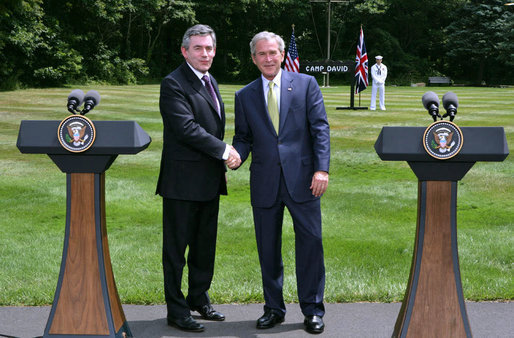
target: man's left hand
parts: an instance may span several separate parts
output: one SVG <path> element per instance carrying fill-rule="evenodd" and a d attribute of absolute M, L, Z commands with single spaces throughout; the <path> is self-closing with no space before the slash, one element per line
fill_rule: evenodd
<path fill-rule="evenodd" d="M 311 184 L 310 188 L 312 192 L 312 193 L 315 197 L 319 197 L 324 194 L 328 186 L 329 176 L 328 172 L 322 171 L 318 171 L 314 173 Z"/>

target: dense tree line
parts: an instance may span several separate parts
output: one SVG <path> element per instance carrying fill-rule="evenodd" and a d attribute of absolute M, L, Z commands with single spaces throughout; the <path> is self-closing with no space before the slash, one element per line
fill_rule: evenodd
<path fill-rule="evenodd" d="M 125 84 L 159 80 L 182 61 L 179 48 L 183 32 L 192 24 L 204 23 L 214 28 L 218 36 L 217 55 L 212 71 L 220 80 L 227 82 L 244 82 L 257 76 L 249 54 L 249 40 L 257 31 L 268 30 L 281 34 L 288 45 L 293 23 L 301 60 L 321 60 L 327 57 L 327 3 L 313 2 L 306 0 L 252 0 L 230 1 L 204 0 L 189 1 L 159 0 L 3 0 L 0 6 L 0 90 L 31 86 L 57 86 L 69 83 L 98 81 L 108 83 Z M 353 60 L 360 26 L 364 28 L 365 40 L 371 61 L 374 55 L 383 54 L 389 69 L 389 83 L 406 84 L 425 81 L 428 76 L 443 75 L 450 76 L 455 82 L 469 84 L 512 84 L 514 72 L 514 6 L 505 6 L 505 0 L 357 0 L 346 3 L 331 3 L 331 60 Z M 350 76 L 339 76 L 340 81 L 349 81 Z"/>

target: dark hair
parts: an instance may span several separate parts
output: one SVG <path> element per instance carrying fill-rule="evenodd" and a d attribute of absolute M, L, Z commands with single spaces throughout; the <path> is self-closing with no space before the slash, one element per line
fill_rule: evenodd
<path fill-rule="evenodd" d="M 186 30 L 183 37 L 182 42 L 182 48 L 183 46 L 186 50 L 189 48 L 190 42 L 190 38 L 193 36 L 203 36 L 210 35 L 213 41 L 213 46 L 216 47 L 216 37 L 215 33 L 211 27 L 207 25 L 198 24 L 194 26 L 193 26 Z"/>

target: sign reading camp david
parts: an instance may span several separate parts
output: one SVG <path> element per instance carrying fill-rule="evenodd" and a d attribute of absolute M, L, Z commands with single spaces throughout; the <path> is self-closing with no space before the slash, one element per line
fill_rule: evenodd
<path fill-rule="evenodd" d="M 300 63 L 300 71 L 303 73 L 345 73 L 355 69 L 355 62 L 349 61 L 343 61 L 326 60 L 322 61 L 312 61 L 314 62 L 306 61 Z"/>

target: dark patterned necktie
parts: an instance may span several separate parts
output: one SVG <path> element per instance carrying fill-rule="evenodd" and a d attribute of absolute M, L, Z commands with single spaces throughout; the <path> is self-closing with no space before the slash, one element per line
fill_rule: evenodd
<path fill-rule="evenodd" d="M 218 107 L 216 95 L 213 87 L 210 81 L 210 80 L 209 76 L 205 75 L 201 79 L 205 82 L 205 86 L 211 97 L 213 100 L 215 108 L 216 106 L 216 111 L 218 112 L 218 116 L 220 113 Z"/>

